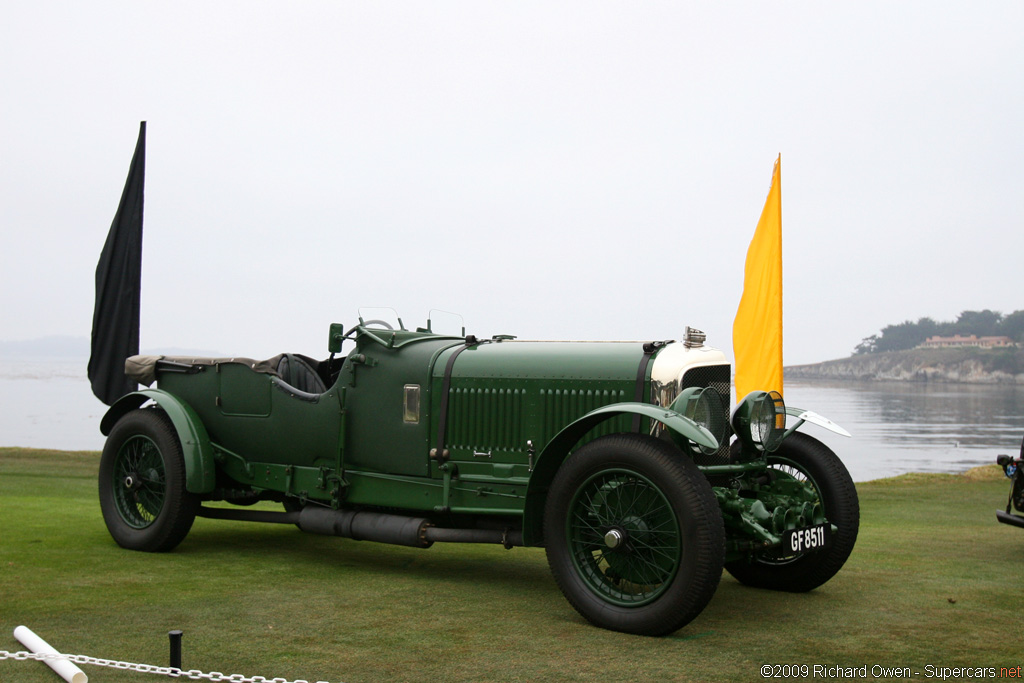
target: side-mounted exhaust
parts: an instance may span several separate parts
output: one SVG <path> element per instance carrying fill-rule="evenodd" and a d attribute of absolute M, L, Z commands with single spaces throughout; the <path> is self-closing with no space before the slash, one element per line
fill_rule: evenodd
<path fill-rule="evenodd" d="M 317 506 L 308 506 L 297 512 L 280 512 L 201 507 L 198 516 L 208 518 L 269 523 L 295 524 L 304 532 L 413 547 L 426 548 L 436 542 L 477 543 L 500 544 L 507 548 L 523 545 L 521 531 L 510 529 L 460 529 L 436 527 L 429 519 L 369 511 L 336 510 Z"/>
<path fill-rule="evenodd" d="M 331 535 L 358 540 L 364 540 L 422 548 L 429 547 L 433 541 L 428 540 L 425 533 L 429 523 L 427 519 L 374 512 L 340 510 L 311 506 L 306 506 L 300 511 L 298 525 L 303 531 L 324 535 Z"/>

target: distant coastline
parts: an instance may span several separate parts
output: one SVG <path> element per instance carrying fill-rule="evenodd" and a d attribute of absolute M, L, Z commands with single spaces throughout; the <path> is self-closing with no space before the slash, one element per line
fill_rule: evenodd
<path fill-rule="evenodd" d="M 821 380 L 881 381 L 988 384 L 1024 384 L 1024 349 L 1011 348 L 1001 349 L 957 348 L 933 349 L 918 348 L 904 351 L 860 354 L 843 359 L 832 360 L 814 364 L 790 366 L 785 368 L 786 379 Z"/>
<path fill-rule="evenodd" d="M 26 340 L 8 341 L 0 340 L 0 358 L 88 358 L 90 351 L 89 337 L 79 337 L 55 335 Z"/>
<path fill-rule="evenodd" d="M 81 359 L 84 367 L 90 356 L 90 337 L 78 337 L 62 335 L 55 335 L 25 340 L 0 340 L 0 359 L 11 359 L 36 361 Z M 185 355 L 199 357 L 223 357 L 229 355 L 216 351 L 176 347 L 144 348 L 140 352 L 144 354 L 171 355 Z"/>

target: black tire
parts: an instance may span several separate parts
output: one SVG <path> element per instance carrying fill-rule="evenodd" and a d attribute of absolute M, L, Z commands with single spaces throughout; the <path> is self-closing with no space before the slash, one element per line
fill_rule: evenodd
<path fill-rule="evenodd" d="M 858 495 L 853 481 L 844 465 L 831 449 L 813 437 L 797 432 L 787 437 L 776 451 L 766 457 L 774 476 L 811 480 L 816 489 L 827 520 L 837 527 L 831 546 L 822 550 L 787 556 L 777 552 L 756 555 L 752 558 L 726 563 L 725 568 L 739 581 L 750 586 L 790 592 L 807 592 L 827 582 L 841 569 L 851 554 L 858 535 L 860 517 Z"/>
<path fill-rule="evenodd" d="M 654 636 L 672 633 L 697 617 L 711 599 L 721 578 L 725 546 L 723 520 L 711 487 L 691 459 L 668 443 L 644 435 L 621 434 L 607 436 L 586 444 L 564 462 L 552 482 L 545 509 L 544 531 L 547 559 L 557 584 L 571 605 L 590 622 L 606 629 Z"/>
<path fill-rule="evenodd" d="M 109 532 L 118 545 L 127 549 L 151 552 L 170 551 L 181 542 L 190 530 L 199 507 L 199 499 L 185 489 L 185 469 L 181 446 L 173 427 L 164 412 L 154 409 L 140 409 L 128 413 L 115 424 L 104 446 L 99 468 L 99 496 L 103 517 Z"/>

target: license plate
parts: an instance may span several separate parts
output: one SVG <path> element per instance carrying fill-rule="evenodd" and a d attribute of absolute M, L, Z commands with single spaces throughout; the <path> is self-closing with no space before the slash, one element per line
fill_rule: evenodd
<path fill-rule="evenodd" d="M 786 552 L 801 553 L 818 550 L 829 546 L 831 542 L 831 525 L 827 523 L 801 529 L 787 530 L 782 537 L 783 548 Z"/>

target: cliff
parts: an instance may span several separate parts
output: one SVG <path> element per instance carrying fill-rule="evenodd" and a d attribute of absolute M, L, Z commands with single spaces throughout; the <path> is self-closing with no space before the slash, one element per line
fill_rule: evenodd
<path fill-rule="evenodd" d="M 844 359 L 832 360 L 816 364 L 785 367 L 786 379 L 803 379 L 907 381 L 923 382 L 1024 384 L 1024 349 L 1013 348 L 1005 349 L 951 348 L 947 349 L 921 349 L 857 355 Z"/>

